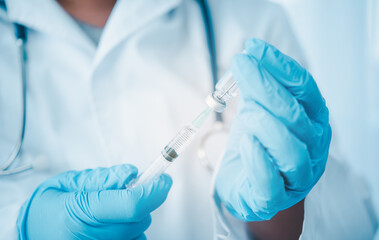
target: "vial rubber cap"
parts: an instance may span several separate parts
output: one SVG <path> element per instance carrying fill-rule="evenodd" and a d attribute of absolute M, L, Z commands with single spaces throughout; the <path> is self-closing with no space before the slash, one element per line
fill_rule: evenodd
<path fill-rule="evenodd" d="M 220 113 L 224 111 L 226 107 L 226 106 L 225 102 L 222 102 L 214 97 L 212 94 L 209 94 L 206 99 L 206 104 L 216 112 L 218 112 Z"/>

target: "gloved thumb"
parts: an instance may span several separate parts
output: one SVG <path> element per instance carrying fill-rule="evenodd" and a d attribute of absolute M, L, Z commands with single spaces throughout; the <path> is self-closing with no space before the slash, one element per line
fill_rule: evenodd
<path fill-rule="evenodd" d="M 128 183 L 137 176 L 138 172 L 137 168 L 132 165 L 128 164 L 121 165 L 116 165 L 109 168 L 103 168 L 89 169 L 81 171 L 71 171 L 65 172 L 54 177 L 48 182 L 49 186 L 52 187 L 52 181 L 55 181 L 55 185 L 59 190 L 68 192 L 83 191 L 89 192 L 102 190 L 109 189 L 121 189 Z"/>
<path fill-rule="evenodd" d="M 80 199 L 76 198 L 78 202 L 77 206 L 82 210 L 86 211 L 88 215 L 93 216 L 98 221 L 104 223 L 119 223 L 138 222 L 145 218 L 165 201 L 172 184 L 172 180 L 170 176 L 163 174 L 160 177 L 146 184 L 129 189 L 115 190 L 105 190 L 86 193 L 81 194 Z"/>

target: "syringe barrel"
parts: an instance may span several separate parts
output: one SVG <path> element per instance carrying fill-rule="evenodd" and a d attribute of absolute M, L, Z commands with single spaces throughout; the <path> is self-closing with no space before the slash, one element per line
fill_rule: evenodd
<path fill-rule="evenodd" d="M 130 183 L 128 184 L 127 188 L 132 188 L 132 187 L 147 183 L 158 177 L 163 173 L 164 173 L 166 169 L 170 166 L 172 162 L 169 161 L 164 158 L 163 155 L 160 155 L 148 168 L 135 179 Z"/>
<path fill-rule="evenodd" d="M 197 128 L 195 126 L 191 125 L 186 125 L 188 126 L 183 127 L 176 135 L 166 146 L 162 153 L 166 152 L 173 151 L 175 152 L 177 156 L 175 158 L 191 143 L 195 136 L 197 132 Z"/>
<path fill-rule="evenodd" d="M 179 155 L 186 147 L 186 146 L 192 142 L 197 131 L 196 127 L 192 126 L 193 125 L 188 125 L 181 129 L 177 134 L 165 147 L 162 151 L 160 156 L 143 172 L 132 182 L 128 184 L 127 188 L 131 188 L 138 185 L 146 183 L 156 178 L 162 174 L 168 167 Z"/>

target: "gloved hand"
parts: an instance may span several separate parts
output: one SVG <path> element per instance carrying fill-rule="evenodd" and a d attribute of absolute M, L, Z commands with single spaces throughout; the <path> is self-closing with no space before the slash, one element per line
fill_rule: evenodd
<path fill-rule="evenodd" d="M 17 223 L 19 239 L 129 239 L 146 239 L 144 232 L 149 226 L 151 222 L 150 213 L 160 206 L 165 200 L 172 183 L 171 177 L 164 174 L 158 179 L 144 185 L 137 186 L 131 189 L 125 189 L 125 185 L 137 175 L 137 169 L 131 165 L 120 165 L 109 168 L 99 168 L 91 170 L 65 172 L 47 180 L 36 189 L 29 201 L 24 204 L 20 211 Z"/>
<path fill-rule="evenodd" d="M 241 98 L 238 113 L 232 125 L 227 148 L 216 179 L 216 192 L 224 205 L 236 218 L 246 221 L 256 221 L 270 219 L 279 211 L 289 208 L 303 199 L 317 182 L 323 173 L 326 165 L 331 137 L 331 129 L 329 123 L 328 110 L 316 84 L 311 75 L 295 61 L 264 41 L 255 39 L 246 41 L 246 54 L 234 56 L 231 70 L 238 83 Z"/>

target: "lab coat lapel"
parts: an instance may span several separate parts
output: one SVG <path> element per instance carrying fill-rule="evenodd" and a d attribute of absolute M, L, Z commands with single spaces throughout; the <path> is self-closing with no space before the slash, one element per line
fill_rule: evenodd
<path fill-rule="evenodd" d="M 88 50 L 94 53 L 95 49 L 95 46 L 90 39 L 86 36 L 72 17 L 67 13 L 64 10 L 56 1 L 50 0 L 9 0 L 6 1 L 8 18 L 13 22 L 21 24 L 31 29 L 55 36 L 67 42 L 71 42 L 79 46 L 81 50 Z"/>
<path fill-rule="evenodd" d="M 182 0 L 124 0 L 117 2 L 104 29 L 103 35 L 100 41 L 94 64 L 95 68 L 110 51 L 129 36 L 148 23 L 168 12 L 178 6 Z"/>

